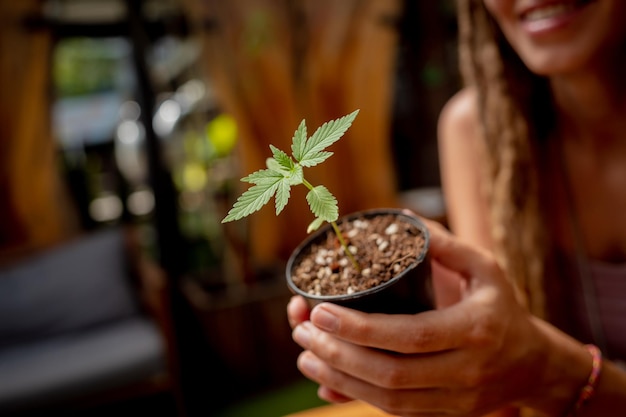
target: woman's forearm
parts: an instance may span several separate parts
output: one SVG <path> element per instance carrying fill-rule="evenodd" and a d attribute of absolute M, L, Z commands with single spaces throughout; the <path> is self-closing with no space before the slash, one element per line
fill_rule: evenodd
<path fill-rule="evenodd" d="M 620 368 L 613 363 L 608 362 L 604 362 L 594 394 L 579 410 L 575 415 L 578 417 L 607 416 L 623 416 L 626 412 L 626 373 Z"/>
<path fill-rule="evenodd" d="M 587 383 L 592 370 L 593 358 L 589 351 L 579 342 L 555 329 L 543 321 L 536 319 L 536 324 L 544 329 L 550 347 L 546 360 L 543 383 L 537 385 L 537 392 L 532 393 L 532 398 L 527 399 L 523 404 L 540 410 L 551 416 L 559 417 L 572 415 L 573 408 L 580 396 L 583 388 Z M 583 403 L 579 410 L 575 413 L 576 417 L 595 416 L 623 416 L 626 410 L 626 373 L 614 364 L 604 360 L 601 366 L 599 376 L 591 397 Z"/>

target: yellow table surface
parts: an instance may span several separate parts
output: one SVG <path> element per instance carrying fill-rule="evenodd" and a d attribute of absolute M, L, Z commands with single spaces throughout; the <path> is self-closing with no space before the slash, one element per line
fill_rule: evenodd
<path fill-rule="evenodd" d="M 365 403 L 358 401 L 352 401 L 347 403 L 324 406 L 319 407 L 289 415 L 284 417 L 389 417 L 390 415 Z"/>

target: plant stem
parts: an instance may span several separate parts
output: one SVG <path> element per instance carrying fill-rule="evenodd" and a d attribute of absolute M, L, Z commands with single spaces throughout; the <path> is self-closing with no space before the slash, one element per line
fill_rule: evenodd
<path fill-rule="evenodd" d="M 349 249 L 342 234 L 339 229 L 336 223 L 335 221 L 331 222 L 330 223 L 336 234 L 342 246 L 344 251 L 348 257 L 351 261 L 356 270 L 360 273 L 361 271 L 360 267 L 354 256 Z"/>
<path fill-rule="evenodd" d="M 329 222 L 334 230 L 339 241 L 345 253 L 351 261 L 353 265 L 358 272 L 361 272 L 361 269 L 353 254 L 350 251 L 342 234 L 337 225 L 335 221 L 331 221 L 333 222 Z M 310 190 L 314 189 L 313 185 L 309 183 L 306 179 L 303 178 L 303 184 Z"/>

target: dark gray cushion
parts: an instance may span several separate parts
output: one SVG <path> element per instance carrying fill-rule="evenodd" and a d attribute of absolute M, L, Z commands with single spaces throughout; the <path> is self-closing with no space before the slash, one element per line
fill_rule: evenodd
<path fill-rule="evenodd" d="M 137 312 L 136 303 L 130 284 L 125 253 L 123 230 L 115 228 L 94 233 L 32 257 L 22 260 L 17 264 L 0 269 L 0 347 L 39 339 L 85 328 L 116 319 L 133 315 Z"/>
<path fill-rule="evenodd" d="M 140 318 L 131 318 L 81 331 L 53 337 L 36 343 L 26 344 L 0 350 L 0 413 L 35 407 L 40 407 L 60 401 L 65 401 L 95 392 L 138 382 L 165 370 L 166 363 L 165 345 L 158 329 L 152 321 Z"/>

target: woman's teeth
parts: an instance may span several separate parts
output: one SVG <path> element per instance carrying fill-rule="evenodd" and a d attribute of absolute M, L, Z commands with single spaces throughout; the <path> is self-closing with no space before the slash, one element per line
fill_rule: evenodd
<path fill-rule="evenodd" d="M 562 4 L 564 3 L 555 4 L 546 6 L 541 8 L 535 9 L 525 14 L 524 19 L 528 21 L 533 21 L 550 18 L 566 13 L 575 9 L 576 5 L 572 3 Z"/>

